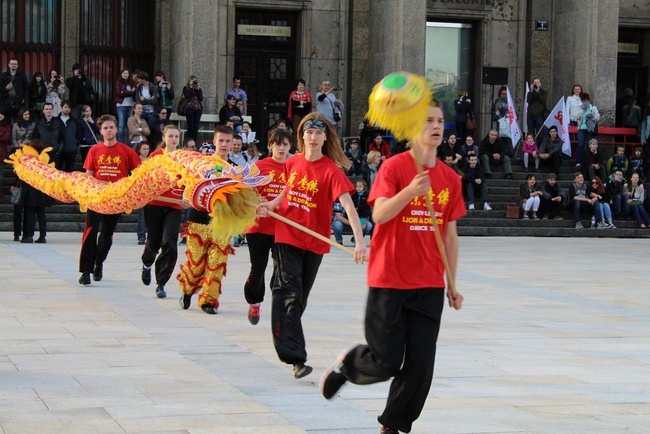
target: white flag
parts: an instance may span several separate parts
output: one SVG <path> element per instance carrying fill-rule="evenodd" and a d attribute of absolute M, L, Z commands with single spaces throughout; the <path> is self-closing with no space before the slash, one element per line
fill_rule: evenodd
<path fill-rule="evenodd" d="M 567 155 L 571 156 L 571 147 L 568 126 L 568 119 L 565 115 L 566 111 L 565 101 L 564 98 L 560 98 L 560 99 L 544 122 L 545 127 L 556 126 L 560 137 L 562 138 L 563 142 L 562 152 Z"/>
<path fill-rule="evenodd" d="M 507 88 L 508 110 L 508 115 L 510 130 L 510 135 L 513 148 L 516 147 L 522 136 L 521 131 L 518 125 L 518 120 L 514 103 L 509 88 Z"/>
<path fill-rule="evenodd" d="M 523 113 L 522 118 L 523 116 L 523 129 L 524 133 L 528 133 L 527 119 L 528 107 L 527 97 L 530 91 L 529 83 L 527 81 L 526 83 L 526 88 L 524 102 L 524 106 Z"/>

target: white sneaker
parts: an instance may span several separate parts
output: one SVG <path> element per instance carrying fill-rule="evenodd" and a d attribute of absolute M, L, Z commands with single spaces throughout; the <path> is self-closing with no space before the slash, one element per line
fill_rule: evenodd
<path fill-rule="evenodd" d="M 490 203 L 485 202 L 484 205 L 484 211 L 488 211 L 492 210 L 492 207 L 488 204 Z"/>
<path fill-rule="evenodd" d="M 475 205 L 473 204 L 469 204 L 468 210 L 475 210 Z"/>

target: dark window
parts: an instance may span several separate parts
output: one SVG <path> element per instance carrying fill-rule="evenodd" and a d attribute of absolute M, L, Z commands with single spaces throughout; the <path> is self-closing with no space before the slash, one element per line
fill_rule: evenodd
<path fill-rule="evenodd" d="M 153 81 L 153 67 L 155 55 L 154 34 L 155 0 L 81 0 L 80 47 L 81 64 L 85 73 L 89 77 L 98 96 L 98 100 L 94 108 L 94 114 L 115 113 L 115 108 L 113 103 L 114 85 L 122 68 L 126 67 L 147 72 Z"/>
<path fill-rule="evenodd" d="M 41 71 L 45 77 L 50 69 L 58 69 L 60 65 L 60 0 L 0 0 L 0 48 L 2 67 L 4 71 L 10 58 L 17 58 L 19 62 L 19 70 L 27 72 L 29 78 L 36 71 Z"/>

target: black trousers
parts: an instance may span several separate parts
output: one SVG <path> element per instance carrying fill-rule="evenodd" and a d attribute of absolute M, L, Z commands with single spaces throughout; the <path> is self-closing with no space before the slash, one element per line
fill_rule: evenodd
<path fill-rule="evenodd" d="M 316 277 L 323 255 L 318 254 L 286 244 L 279 243 L 274 246 L 275 251 L 274 260 L 274 272 L 272 280 L 272 330 L 274 347 L 281 361 L 288 364 L 296 364 L 303 363 L 307 360 L 306 345 L 301 320 L 302 315 L 306 309 L 308 297 Z"/>
<path fill-rule="evenodd" d="M 249 274 L 244 286 L 244 293 L 247 303 L 254 304 L 263 302 L 265 293 L 265 273 L 270 253 L 274 244 L 274 235 L 257 233 L 246 234 L 251 266 Z"/>
<path fill-rule="evenodd" d="M 563 208 L 563 201 L 558 202 L 549 200 L 542 198 L 540 205 L 539 214 L 543 216 L 547 215 L 550 219 L 560 215 Z"/>
<path fill-rule="evenodd" d="M 181 217 L 181 210 L 163 206 L 147 205 L 144 209 L 145 224 L 147 229 L 147 239 L 142 256 L 142 261 L 145 266 L 150 267 L 155 263 L 155 269 L 156 283 L 163 286 L 168 282 L 174 270 L 178 255 L 177 247 Z"/>
<path fill-rule="evenodd" d="M 67 172 L 74 172 L 74 167 L 76 156 L 76 151 L 74 152 L 64 152 L 60 153 L 59 158 L 56 164 L 56 169 Z M 82 164 L 83 166 L 83 161 Z"/>
<path fill-rule="evenodd" d="M 38 218 L 40 238 L 45 238 L 47 233 L 45 209 L 44 207 L 39 207 L 27 205 L 23 207 L 24 216 L 23 237 L 32 237 L 34 236 L 36 221 Z"/>
<path fill-rule="evenodd" d="M 13 210 L 13 226 L 14 236 L 19 237 L 21 236 L 23 228 L 23 207 L 20 205 L 14 205 Z"/>
<path fill-rule="evenodd" d="M 79 268 L 79 272 L 92 272 L 95 264 L 100 265 L 105 261 L 112 245 L 113 235 L 120 218 L 122 214 L 102 214 L 88 209 L 86 215 L 85 227 L 82 238 L 82 245 L 80 257 Z"/>
<path fill-rule="evenodd" d="M 393 377 L 385 409 L 378 421 L 385 426 L 410 433 L 412 424 L 419 416 L 424 405 L 431 385 L 433 375 L 437 340 L 444 303 L 444 290 L 431 288 L 412 290 L 399 290 L 379 288 L 370 288 L 368 297 L 365 320 L 365 333 L 368 344 L 355 347 L 345 356 L 341 372 L 354 384 L 370 384 L 383 381 Z"/>

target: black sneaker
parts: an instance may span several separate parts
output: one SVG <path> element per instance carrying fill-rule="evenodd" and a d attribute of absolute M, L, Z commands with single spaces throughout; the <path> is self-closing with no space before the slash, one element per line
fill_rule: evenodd
<path fill-rule="evenodd" d="M 191 295 L 185 294 L 183 293 L 179 301 L 180 306 L 185 310 L 189 309 L 189 308 L 191 304 Z"/>
<path fill-rule="evenodd" d="M 164 286 L 162 285 L 157 285 L 156 290 L 156 296 L 159 298 L 166 298 L 167 296 L 166 291 L 165 293 Z"/>
<path fill-rule="evenodd" d="M 45 237 L 39 237 L 38 239 L 33 242 L 35 243 L 44 244 L 48 243 L 47 242 Z"/>
<path fill-rule="evenodd" d="M 20 243 L 32 243 L 34 242 L 33 237 L 26 237 L 22 236 L 24 237 L 20 240 Z"/>
<path fill-rule="evenodd" d="M 204 312 L 208 314 L 213 315 L 217 314 L 217 311 L 213 305 L 209 304 L 204 304 L 201 308 Z"/>
<path fill-rule="evenodd" d="M 79 279 L 79 283 L 82 285 L 90 285 L 91 283 L 90 272 L 83 272 L 80 278 Z"/>
<path fill-rule="evenodd" d="M 320 382 L 320 391 L 322 396 L 326 399 L 331 399 L 345 383 L 347 379 L 340 371 L 341 364 L 338 360 L 335 364 L 323 373 Z"/>
<path fill-rule="evenodd" d="M 143 284 L 148 286 L 151 282 L 151 267 L 148 268 L 144 266 L 142 268 L 142 272 L 141 277 Z"/>
<path fill-rule="evenodd" d="M 305 363 L 302 363 L 298 364 L 294 364 L 293 367 L 293 373 L 295 378 L 298 379 L 302 378 L 308 375 L 313 371 L 313 367 L 303 364 Z"/>
<path fill-rule="evenodd" d="M 93 280 L 97 281 L 101 281 L 103 277 L 103 264 L 96 264 L 92 274 Z"/>
<path fill-rule="evenodd" d="M 355 238 L 353 235 L 351 238 L 351 243 L 354 244 L 355 244 Z"/>

